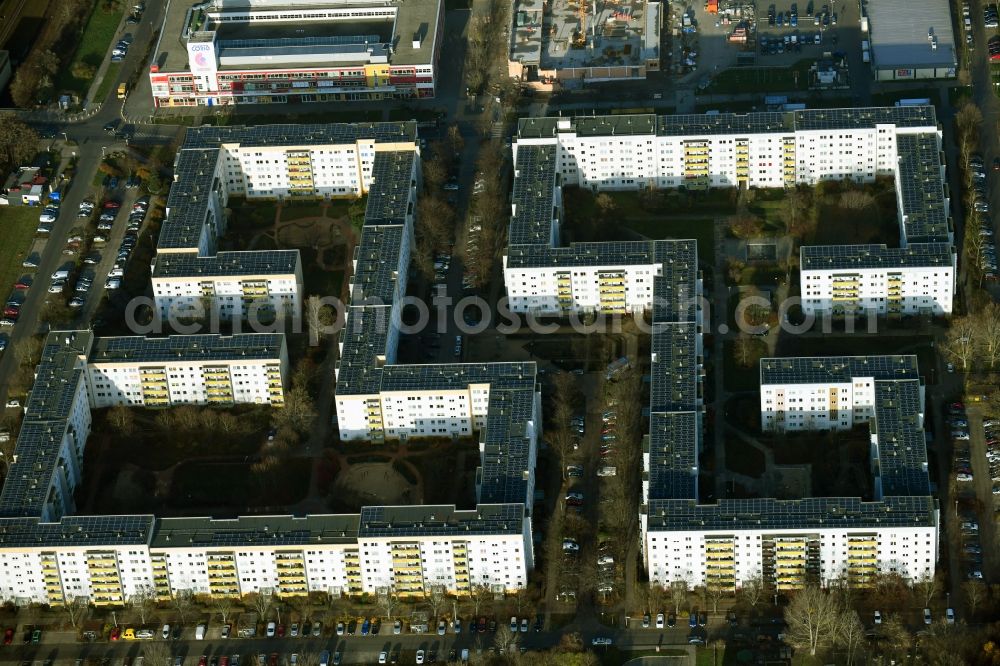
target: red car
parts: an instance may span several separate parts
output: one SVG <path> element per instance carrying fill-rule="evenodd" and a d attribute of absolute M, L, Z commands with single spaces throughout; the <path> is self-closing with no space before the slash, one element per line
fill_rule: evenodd
<path fill-rule="evenodd" d="M 111 629 L 110 638 L 111 641 L 118 641 L 120 637 L 121 631 L 119 627 L 115 627 Z"/>
<path fill-rule="evenodd" d="M 478 621 L 478 625 L 477 630 L 480 633 L 485 633 L 487 626 L 487 619 L 484 617 L 480 617 Z"/>
<path fill-rule="evenodd" d="M 19 280 L 15 285 L 15 289 L 26 290 L 30 289 L 31 282 L 27 280 Z"/>
<path fill-rule="evenodd" d="M 284 625 L 278 625 L 277 630 L 277 635 L 279 638 L 284 636 L 285 634 L 285 629 Z"/>
<path fill-rule="evenodd" d="M 269 666 L 277 666 L 278 662 L 278 654 L 276 653 L 272 653 L 269 657 L 269 663 L 268 661 Z"/>
<path fill-rule="evenodd" d="M 207 655 L 202 655 L 199 660 L 198 665 L 199 666 L 207 666 L 207 662 L 208 660 Z"/>
<path fill-rule="evenodd" d="M 10 645 L 12 642 L 14 634 L 14 628 L 9 628 L 5 630 L 3 642 L 4 645 Z"/>
<path fill-rule="evenodd" d="M 104 208 L 107 209 L 116 209 L 120 208 L 120 204 L 116 202 L 112 201 L 109 201 L 104 204 Z"/>

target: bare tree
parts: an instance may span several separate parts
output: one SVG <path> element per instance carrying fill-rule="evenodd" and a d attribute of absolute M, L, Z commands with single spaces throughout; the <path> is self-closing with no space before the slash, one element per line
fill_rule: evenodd
<path fill-rule="evenodd" d="M 759 237 L 763 231 L 763 222 L 759 217 L 749 214 L 745 214 L 735 216 L 729 220 L 729 229 L 734 237 L 744 240 Z"/>
<path fill-rule="evenodd" d="M 671 582 L 669 588 L 669 595 L 671 603 L 674 609 L 674 614 L 679 614 L 681 607 L 687 604 L 689 595 L 689 582 L 684 579 L 679 579 Z"/>
<path fill-rule="evenodd" d="M 144 641 L 142 648 L 143 660 L 144 666 L 171 666 L 173 661 L 170 649 L 170 643 L 163 641 Z"/>
<path fill-rule="evenodd" d="M 573 376 L 566 372 L 557 372 L 552 379 L 553 389 L 551 394 L 553 427 L 549 432 L 548 440 L 558 458 L 561 471 L 562 479 L 566 479 L 566 462 L 573 443 L 573 435 L 570 427 L 578 392 Z"/>
<path fill-rule="evenodd" d="M 974 617 L 981 603 L 985 600 L 987 589 L 985 585 L 982 581 L 975 580 L 971 580 L 963 583 L 962 588 L 969 611 L 970 617 Z"/>
<path fill-rule="evenodd" d="M 220 596 L 213 598 L 212 606 L 216 613 L 218 613 L 223 624 L 229 623 L 229 617 L 233 611 L 235 606 L 235 601 L 233 598 L 226 596 Z"/>
<path fill-rule="evenodd" d="M 132 409 L 123 405 L 116 405 L 109 410 L 107 417 L 108 423 L 122 434 L 127 436 L 132 434 L 135 428 L 134 413 Z"/>
<path fill-rule="evenodd" d="M 393 620 L 393 611 L 398 601 L 398 595 L 393 586 L 388 586 L 377 589 L 377 605 L 387 619 Z"/>
<path fill-rule="evenodd" d="M 865 629 L 857 612 L 850 608 L 844 608 L 841 612 L 837 634 L 836 642 L 846 651 L 847 662 L 847 666 L 851 666 L 856 652 L 865 639 Z"/>
<path fill-rule="evenodd" d="M 128 599 L 128 606 L 136 615 L 139 619 L 140 624 L 145 625 L 150 615 L 155 609 L 157 601 L 157 596 L 154 588 L 150 585 L 143 585 L 137 587 L 135 591 Z"/>
<path fill-rule="evenodd" d="M 491 588 L 485 584 L 479 584 L 472 587 L 470 591 L 470 600 L 474 609 L 474 614 L 478 616 L 482 607 L 487 604 L 493 601 L 493 594 Z"/>
<path fill-rule="evenodd" d="M 179 616 L 182 624 L 186 624 L 187 618 L 193 608 L 194 602 L 192 590 L 184 589 L 176 591 L 172 599 L 172 606 Z"/>
<path fill-rule="evenodd" d="M 976 338 L 980 344 L 980 349 L 983 361 L 990 369 L 995 369 L 1000 359 L 1000 304 L 990 301 L 983 308 L 975 317 Z"/>
<path fill-rule="evenodd" d="M 744 580 L 740 589 L 740 595 L 751 607 L 754 611 L 762 599 L 765 593 L 765 587 L 763 579 L 760 574 L 754 574 Z"/>
<path fill-rule="evenodd" d="M 927 575 L 913 583 L 913 587 L 914 591 L 918 596 L 925 608 L 930 606 L 932 601 L 939 593 L 941 588 L 939 578 L 934 575 Z"/>
<path fill-rule="evenodd" d="M 725 589 L 717 582 L 713 581 L 705 585 L 702 593 L 706 604 L 711 606 L 713 614 L 718 612 L 718 606 L 721 599 L 725 593 Z"/>
<path fill-rule="evenodd" d="M 495 634 L 494 643 L 500 653 L 507 654 L 516 651 L 516 647 L 518 640 L 518 634 L 514 633 L 508 624 L 501 622 Z"/>
<path fill-rule="evenodd" d="M 942 347 L 947 356 L 951 359 L 963 370 L 970 370 L 973 364 L 976 345 L 976 329 L 970 317 L 957 317 L 952 319 L 951 324 Z"/>
<path fill-rule="evenodd" d="M 425 600 L 430 609 L 432 618 L 435 620 L 439 617 L 441 610 L 444 607 L 446 600 L 445 590 L 443 585 L 431 585 L 425 593 Z"/>
<path fill-rule="evenodd" d="M 783 614 L 788 625 L 787 640 L 789 644 L 804 650 L 808 650 L 811 656 L 816 656 L 820 648 L 830 644 L 837 636 L 840 614 L 839 605 L 834 597 L 813 586 L 809 586 L 797 592 Z"/>
<path fill-rule="evenodd" d="M 78 628 L 85 614 L 89 607 L 87 597 L 77 596 L 69 600 L 63 605 L 63 609 L 66 614 L 69 621 L 74 628 Z"/>
<path fill-rule="evenodd" d="M 839 200 L 839 207 L 850 210 L 863 210 L 875 204 L 875 197 L 870 193 L 860 189 L 851 189 L 841 194 Z"/>
<path fill-rule="evenodd" d="M 911 645 L 912 637 L 909 631 L 905 625 L 897 615 L 891 615 L 884 621 L 880 632 L 883 638 L 882 643 L 885 649 L 887 649 L 891 655 L 901 657 Z"/>

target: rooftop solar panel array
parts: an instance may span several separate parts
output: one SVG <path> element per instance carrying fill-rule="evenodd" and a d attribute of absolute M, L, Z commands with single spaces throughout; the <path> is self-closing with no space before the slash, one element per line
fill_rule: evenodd
<path fill-rule="evenodd" d="M 394 360 L 386 358 L 389 328 L 390 306 L 369 306 L 355 307 L 348 307 L 346 323 L 340 334 L 342 347 L 339 360 L 336 393 L 340 395 L 370 395 L 378 393 L 381 385 L 382 368 L 379 359 L 384 363 Z"/>
<path fill-rule="evenodd" d="M 872 426 L 877 437 L 878 457 L 878 466 L 875 473 L 883 496 L 902 495 L 930 495 L 925 436 L 921 416 L 923 408 L 919 383 L 917 379 L 897 381 L 875 381 L 875 417 Z"/>
<path fill-rule="evenodd" d="M 914 243 L 901 248 L 889 248 L 884 245 L 853 245 L 801 246 L 800 251 L 800 269 L 805 270 L 844 270 L 889 269 L 909 267 L 952 267 L 954 256 L 953 247 L 948 243 Z"/>
<path fill-rule="evenodd" d="M 512 245 L 541 245 L 548 246 L 552 240 L 552 229 L 553 219 L 556 215 L 555 206 L 556 171 L 557 167 L 556 145 L 522 145 L 517 148 L 516 175 L 512 191 L 513 214 L 511 218 L 508 242 Z"/>
<path fill-rule="evenodd" d="M 765 358 L 760 361 L 760 385 L 785 384 L 819 384 L 850 383 L 853 378 L 871 377 L 875 380 L 889 380 L 918 379 L 917 357 L 913 355 L 883 355 L 877 356 L 792 357 L 788 358 Z"/>
<path fill-rule="evenodd" d="M 152 274 L 154 278 L 240 277 L 259 276 L 294 275 L 301 259 L 298 248 L 291 250 L 265 250 L 221 252 L 211 256 L 201 256 L 194 252 L 170 253 L 159 253 L 156 257 Z"/>
<path fill-rule="evenodd" d="M 414 165 L 416 154 L 413 150 L 401 150 L 397 151 L 377 151 L 374 158 L 365 215 L 364 225 L 400 225 L 404 223 L 407 216 L 413 213 L 412 208 L 415 202 L 410 199 L 416 188 Z"/>
<path fill-rule="evenodd" d="M 161 226 L 157 242 L 158 248 L 165 249 L 186 249 L 197 250 L 209 213 L 208 208 L 220 153 L 217 147 L 181 150 L 177 157 L 174 168 L 174 182 L 170 189 L 166 205 L 167 215 Z"/>
<path fill-rule="evenodd" d="M 150 548 L 225 548 L 291 546 L 308 546 L 328 544 L 356 543 L 359 529 L 359 514 L 326 514 L 300 516 L 285 515 L 263 516 L 246 516 L 230 519 L 220 519 L 205 517 L 164 518 L 156 520 L 154 533 L 150 544 Z"/>
<path fill-rule="evenodd" d="M 903 218 L 903 232 L 904 244 L 948 242 L 951 234 L 944 188 L 945 182 L 942 174 L 944 166 L 937 133 L 898 133 L 896 139 L 896 146 L 898 157 L 895 179 Z"/>
<path fill-rule="evenodd" d="M 404 226 L 363 226 L 361 240 L 355 250 L 356 262 L 351 293 L 351 302 L 355 304 L 391 304 L 396 296 L 400 271 L 409 270 L 407 265 L 400 266 L 403 239 L 407 232 Z"/>
<path fill-rule="evenodd" d="M 888 496 L 878 501 L 867 502 L 855 497 L 827 498 L 807 498 L 795 500 L 781 500 L 770 498 L 720 500 L 715 504 L 698 504 L 696 500 L 652 500 L 646 508 L 648 530 L 653 531 L 738 531 L 742 529 L 767 530 L 811 530 L 852 528 L 923 527 L 936 521 L 937 504 L 930 495 L 914 496 Z"/>
<path fill-rule="evenodd" d="M 89 363 L 144 363 L 202 361 L 211 360 L 215 361 L 277 359 L 284 345 L 284 334 L 254 333 L 225 336 L 208 334 L 194 335 L 175 335 L 167 337 L 153 338 L 142 336 L 129 336 L 96 338 L 89 359 Z"/>
<path fill-rule="evenodd" d="M 44 523 L 35 518 L 17 518 L 0 520 L 0 548 L 79 547 L 87 548 L 141 546 L 149 544 L 155 519 L 152 515 L 127 515 L 87 516 L 65 516 L 58 522 Z"/>
<path fill-rule="evenodd" d="M 417 138 L 416 120 L 399 122 L 302 124 L 281 124 L 246 126 L 204 126 L 188 128 L 182 150 L 194 148 L 216 148 L 222 144 L 232 144 L 254 146 L 291 146 L 353 143 L 366 140 L 378 142 L 414 142 Z"/>
<path fill-rule="evenodd" d="M 70 419 L 75 397 L 85 382 L 86 358 L 94 337 L 90 331 L 56 331 L 47 336 L 36 371 L 35 382 L 27 399 L 24 417 L 0 497 L 0 516 L 39 517 L 43 515 L 54 475 L 60 464 L 60 451 L 70 425 Z M 85 436 L 84 432 L 73 436 Z"/>
<path fill-rule="evenodd" d="M 649 461 L 647 472 L 648 478 L 648 501 L 667 499 L 689 499 L 697 496 L 698 443 L 700 439 L 701 417 L 697 411 L 652 413 L 650 419 L 650 431 L 646 441 L 646 445 Z"/>
<path fill-rule="evenodd" d="M 365 507 L 361 510 L 359 535 L 361 539 L 384 537 L 390 538 L 432 536 L 514 535 L 523 533 L 524 505 L 515 503 L 494 504 L 482 503 L 473 510 L 457 510 L 454 505 L 394 506 L 381 506 Z"/>

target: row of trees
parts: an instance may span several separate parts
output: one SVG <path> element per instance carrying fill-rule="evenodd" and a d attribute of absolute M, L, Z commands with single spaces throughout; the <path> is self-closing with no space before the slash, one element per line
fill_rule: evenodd
<path fill-rule="evenodd" d="M 488 283 L 506 246 L 509 215 L 507 200 L 509 184 L 509 175 L 505 151 L 501 143 L 496 140 L 482 142 L 476 164 L 477 180 L 482 183 L 472 199 L 466 232 L 466 241 L 462 250 L 463 262 L 474 286 L 481 289 Z"/>
<path fill-rule="evenodd" d="M 416 243 L 413 254 L 414 261 L 421 274 L 428 280 L 434 279 L 434 254 L 448 252 L 455 239 L 455 212 L 453 207 L 444 197 L 443 188 L 464 147 L 464 141 L 456 125 L 449 127 L 443 138 L 430 144 L 429 149 L 429 156 L 422 164 L 424 187 L 418 202 L 417 220 L 415 229 Z"/>
<path fill-rule="evenodd" d="M 973 370 L 979 368 L 992 371 L 1000 364 L 1000 304 L 988 300 L 965 316 L 956 316 L 952 318 L 943 346 L 943 350 L 947 356 L 956 366 L 965 371 Z"/>

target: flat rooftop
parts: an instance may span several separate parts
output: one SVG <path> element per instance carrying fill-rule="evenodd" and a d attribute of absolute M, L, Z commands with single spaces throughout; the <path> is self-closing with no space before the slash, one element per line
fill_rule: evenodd
<path fill-rule="evenodd" d="M 922 0 L 915 2 L 904 0 L 878 0 L 867 4 L 874 65 L 879 68 L 955 67 L 957 61 L 949 3 L 945 0 Z M 932 48 L 932 37 L 936 39 L 936 48 Z"/>
<path fill-rule="evenodd" d="M 396 0 L 388 2 L 285 2 L 275 1 L 263 6 L 254 3 L 223 1 L 207 12 L 196 8 L 206 3 L 193 0 L 168 3 L 155 61 L 164 72 L 188 72 L 187 39 L 192 32 L 218 31 L 215 38 L 231 44 L 217 44 L 219 51 L 236 47 L 235 41 L 260 39 L 286 41 L 286 46 L 295 47 L 298 40 L 313 38 L 331 38 L 375 35 L 382 45 L 391 44 L 393 49 L 389 62 L 399 65 L 431 64 L 433 57 L 443 0 Z M 312 19 L 294 17 L 286 20 L 253 21 L 241 20 L 240 15 L 275 12 L 285 9 L 289 12 L 307 10 Z M 316 63 L 306 57 L 295 65 L 304 69 L 345 66 L 337 63 Z M 365 10 L 395 8 L 395 18 L 365 16 Z M 358 20 L 343 20 L 343 10 L 357 10 Z M 245 65 L 235 69 L 268 69 L 265 65 Z M 215 20 L 222 15 L 229 15 L 223 20 Z M 415 36 L 419 37 L 414 48 Z"/>

